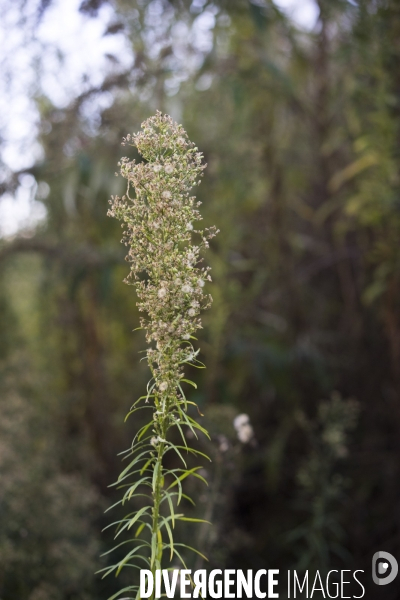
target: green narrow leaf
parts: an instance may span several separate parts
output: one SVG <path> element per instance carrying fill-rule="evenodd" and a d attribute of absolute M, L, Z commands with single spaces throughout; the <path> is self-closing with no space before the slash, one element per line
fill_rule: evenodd
<path fill-rule="evenodd" d="M 209 562 L 208 558 L 199 551 L 194 548 L 182 543 L 177 543 L 179 544 L 175 544 L 175 546 L 178 546 L 186 548 L 192 551 L 202 557 L 202 558 L 208 562 Z M 175 551 L 176 553 L 176 550 Z"/>
<path fill-rule="evenodd" d="M 149 395 L 144 395 L 140 397 L 132 404 L 131 409 L 132 410 L 136 405 L 138 403 L 143 400 L 147 400 L 148 399 L 156 397 L 154 395 L 148 396 Z M 150 404 L 148 407 L 149 408 L 153 408 Z"/>
<path fill-rule="evenodd" d="M 178 485 L 178 496 L 177 505 L 179 505 L 181 500 L 182 494 L 182 487 L 181 482 L 177 476 L 172 471 L 171 475 L 172 474 L 176 481 L 175 480 L 174 485 Z M 166 489 L 170 489 L 171 485 Z"/>
<path fill-rule="evenodd" d="M 157 538 L 156 532 L 152 534 L 151 551 L 151 558 L 150 565 L 151 563 L 151 568 L 153 567 L 156 556 Z"/>
<path fill-rule="evenodd" d="M 142 532 L 146 525 L 146 523 L 141 523 L 137 529 L 134 537 L 137 538 L 138 538 L 141 532 Z"/>
<path fill-rule="evenodd" d="M 180 415 L 191 430 L 196 439 L 198 439 L 198 437 L 190 422 L 187 417 L 186 413 L 183 411 L 182 410 L 180 406 L 178 404 L 178 411 Z"/>
<path fill-rule="evenodd" d="M 133 586 L 129 586 L 124 588 L 109 598 L 107 599 L 110 600 L 116 600 L 119 596 L 125 592 L 129 592 L 134 591 L 134 590 Z M 140 588 L 138 591 L 140 592 Z"/>
<path fill-rule="evenodd" d="M 152 409 L 154 408 L 150 405 L 146 405 L 148 406 L 142 406 L 131 409 L 127 414 L 124 420 L 125 423 L 129 417 L 136 412 L 143 409 Z"/>
<path fill-rule="evenodd" d="M 101 554 L 100 556 L 105 556 L 111 553 L 115 550 L 119 548 L 121 546 L 129 543 L 133 543 L 144 542 L 147 546 L 151 546 L 150 545 L 149 543 L 144 541 L 145 540 L 132 539 L 128 539 L 118 544 L 109 550 Z"/>
<path fill-rule="evenodd" d="M 197 389 L 197 384 L 191 380 L 183 378 L 179 381 L 181 381 L 185 382 L 191 385 L 196 389 Z"/>
<path fill-rule="evenodd" d="M 181 387 L 179 383 L 178 386 L 178 387 L 182 395 L 182 398 L 185 405 L 185 409 L 187 412 L 187 401 L 185 393 L 184 393 L 182 388 Z"/>
<path fill-rule="evenodd" d="M 210 522 L 206 520 L 194 518 L 184 517 L 178 517 L 177 516 L 178 520 L 183 521 L 201 523 L 206 523 L 211 525 L 211 522 Z"/>
<path fill-rule="evenodd" d="M 171 518 L 173 529 L 175 526 L 175 516 L 173 504 L 170 494 L 166 493 L 167 500 L 169 505 Z"/>
<path fill-rule="evenodd" d="M 187 442 L 182 429 L 179 423 L 177 421 L 175 424 L 178 428 L 180 433 L 186 450 L 188 450 L 188 447 Z"/>
<path fill-rule="evenodd" d="M 176 446 L 170 442 L 168 444 L 169 448 L 165 451 L 165 455 L 169 450 L 173 449 L 178 455 L 182 461 L 186 468 L 187 466 L 187 464 L 182 455 L 179 451 L 177 446 Z"/>
<path fill-rule="evenodd" d="M 208 485 L 207 481 L 201 476 L 197 473 L 195 472 L 198 470 L 202 468 L 203 467 L 194 467 L 193 469 L 187 470 L 179 477 L 176 479 L 180 482 L 184 480 L 186 478 L 191 475 L 197 477 L 203 481 Z M 167 488 L 168 490 L 177 485 L 177 481 L 175 481 Z"/>
<path fill-rule="evenodd" d="M 115 577 L 117 577 L 121 571 L 124 566 L 133 555 L 141 548 L 145 546 L 145 544 L 141 544 L 143 545 L 138 546 L 131 551 L 118 563 L 118 567 L 115 574 Z"/>
<path fill-rule="evenodd" d="M 147 511 L 149 507 L 147 506 L 142 508 L 141 508 L 136 514 L 130 521 L 128 526 L 127 529 L 130 529 L 137 520 Z"/>
<path fill-rule="evenodd" d="M 211 439 L 207 430 L 203 427 L 196 421 L 191 417 L 188 415 L 186 415 L 188 419 L 193 426 L 203 432 L 208 438 L 209 439 Z"/>
<path fill-rule="evenodd" d="M 140 471 L 140 475 L 142 475 L 145 470 L 146 470 L 150 463 L 151 464 L 153 462 L 154 458 L 153 457 L 149 459 L 148 459 L 145 464 Z"/>
<path fill-rule="evenodd" d="M 119 476 L 117 482 L 116 482 L 110 486 L 109 487 L 115 486 L 128 476 L 129 476 L 129 472 L 131 468 L 140 458 L 141 457 L 149 453 L 149 449 L 147 449 L 139 455 L 133 459 L 129 465 L 125 468 Z"/>
<path fill-rule="evenodd" d="M 147 477 L 144 477 L 139 480 L 129 488 L 129 492 L 127 496 L 128 501 L 130 500 L 133 494 L 137 488 L 145 482 L 149 480 L 149 476 L 145 476 Z M 126 494 L 125 493 L 124 500 L 126 496 Z"/>
<path fill-rule="evenodd" d="M 195 502 L 192 499 L 192 498 L 187 495 L 182 493 L 182 498 L 186 499 L 187 500 L 194 506 L 196 506 Z"/>
<path fill-rule="evenodd" d="M 171 549 L 170 556 L 170 561 L 172 561 L 173 557 L 173 553 L 174 545 L 172 532 L 168 522 L 166 521 L 165 520 L 165 525 L 170 542 Z"/>
<path fill-rule="evenodd" d="M 148 430 L 150 427 L 154 425 L 154 421 L 152 420 L 146 425 L 142 427 L 138 434 L 138 436 L 137 438 L 139 442 L 143 436 Z"/>
<path fill-rule="evenodd" d="M 188 401 L 188 404 L 191 405 L 195 406 L 199 414 L 199 415 L 203 417 L 204 415 L 205 414 L 201 413 L 197 404 L 198 403 L 196 403 L 192 401 Z"/>
<path fill-rule="evenodd" d="M 159 528 L 157 532 L 158 548 L 159 549 L 158 551 L 157 560 L 161 566 L 162 556 L 163 544 L 161 528 Z"/>
<path fill-rule="evenodd" d="M 158 472 L 160 468 L 160 464 L 159 461 L 157 461 L 154 467 L 152 482 L 152 486 L 153 492 L 154 494 L 156 491 L 156 486 L 157 482 Z"/>
<path fill-rule="evenodd" d="M 205 458 L 210 462 L 212 462 L 211 458 L 209 456 L 202 452 L 196 449 L 188 447 L 184 447 L 178 446 L 176 447 L 179 448 L 193 454 L 198 455 L 199 455 Z"/>
<path fill-rule="evenodd" d="M 128 521 L 128 519 L 126 518 L 119 520 L 111 523 L 106 526 L 102 529 L 102 533 L 103 532 L 109 528 L 115 525 L 121 524 L 122 523 Z"/>

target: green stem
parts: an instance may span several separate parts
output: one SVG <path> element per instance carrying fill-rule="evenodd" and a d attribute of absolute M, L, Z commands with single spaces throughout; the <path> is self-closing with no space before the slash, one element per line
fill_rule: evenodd
<path fill-rule="evenodd" d="M 159 547 L 158 533 L 159 529 L 159 519 L 162 490 L 161 482 L 163 477 L 162 468 L 162 460 L 165 446 L 164 442 L 160 442 L 158 449 L 158 454 L 156 463 L 153 469 L 156 469 L 158 464 L 157 475 L 153 495 L 154 499 L 154 503 L 152 515 L 152 541 L 155 535 L 155 552 L 154 561 L 152 567 L 152 571 L 154 583 L 154 588 L 151 600 L 155 600 L 155 574 L 158 557 L 161 561 L 162 546 Z M 164 422 L 161 428 L 162 434 L 162 438 L 165 439 L 165 427 Z"/>

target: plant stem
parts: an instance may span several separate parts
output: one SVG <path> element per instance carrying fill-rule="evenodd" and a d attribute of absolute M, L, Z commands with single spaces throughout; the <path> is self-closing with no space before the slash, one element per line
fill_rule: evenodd
<path fill-rule="evenodd" d="M 154 560 L 152 566 L 152 570 L 154 585 L 153 593 L 150 600 L 155 600 L 156 591 L 155 590 L 155 574 L 157 566 L 157 558 L 161 565 L 162 542 L 159 548 L 158 531 L 159 533 L 159 520 L 161 496 L 161 483 L 163 475 L 162 470 L 162 460 L 165 446 L 164 442 L 160 442 L 158 449 L 158 454 L 154 469 L 156 469 L 158 464 L 157 474 L 153 493 L 154 501 L 152 516 L 152 547 L 153 545 L 153 540 L 155 537 L 155 547 Z M 161 429 L 163 434 L 165 434 L 164 425 Z"/>

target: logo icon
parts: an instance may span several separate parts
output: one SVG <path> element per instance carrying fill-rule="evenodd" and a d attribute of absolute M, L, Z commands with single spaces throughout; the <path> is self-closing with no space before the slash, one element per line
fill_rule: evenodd
<path fill-rule="evenodd" d="M 372 560 L 372 577 L 375 584 L 380 585 L 386 585 L 392 582 L 396 577 L 398 573 L 398 563 L 396 559 L 389 553 L 384 551 L 380 551 L 375 553 Z"/>

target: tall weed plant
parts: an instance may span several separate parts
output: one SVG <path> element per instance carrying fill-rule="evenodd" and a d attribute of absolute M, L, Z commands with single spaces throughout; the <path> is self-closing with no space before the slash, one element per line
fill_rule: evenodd
<path fill-rule="evenodd" d="M 194 345 L 196 331 L 201 328 L 200 312 L 210 306 L 212 299 L 205 291 L 206 282 L 211 281 L 210 267 L 203 266 L 201 253 L 209 247 L 209 240 L 219 232 L 214 228 L 196 229 L 201 216 L 198 210 L 200 204 L 189 191 L 199 183 L 205 166 L 202 155 L 189 139 L 184 129 L 167 115 L 158 112 L 143 123 L 139 133 L 125 137 L 122 144 L 136 147 L 143 159 L 140 163 L 125 157 L 120 160 L 120 173 L 127 181 L 126 195 L 111 197 L 109 215 L 120 220 L 124 229 L 123 242 L 128 248 L 127 260 L 131 263 L 130 272 L 125 282 L 135 286 L 139 310 L 144 314 L 140 320 L 140 329 L 144 329 L 148 346 L 145 354 L 152 375 L 145 394 L 135 401 L 127 416 L 133 415 L 142 410 L 151 412 L 151 418 L 137 432 L 129 449 L 123 453 L 127 463 L 115 485 L 123 491 L 122 498 L 116 503 L 128 507 L 126 516 L 114 523 L 119 543 L 108 552 L 124 546 L 129 549 L 120 561 L 102 570 L 105 576 L 113 572 L 117 575 L 126 567 L 143 568 L 151 570 L 161 569 L 166 557 L 170 564 L 174 557 L 186 568 L 183 552 L 188 549 L 200 555 L 197 549 L 175 540 L 174 529 L 177 521 L 205 522 L 201 519 L 186 517 L 180 508 L 182 499 L 194 503 L 184 491 L 184 480 L 192 476 L 206 482 L 200 472 L 201 467 L 188 464 L 188 456 L 210 460 L 205 454 L 188 444 L 188 437 L 194 440 L 200 434 L 209 435 L 195 417 L 197 405 L 187 398 L 185 386 L 197 387 L 195 383 L 185 377 L 185 367 L 203 368 Z M 111 598 L 117 598 L 126 593 L 134 593 L 128 598 L 140 598 L 138 571 L 136 581 Z M 140 508 L 130 511 L 133 502 L 139 502 Z M 129 533 L 130 538 L 120 542 L 122 533 Z M 168 459 L 171 454 L 175 455 L 175 460 Z"/>

